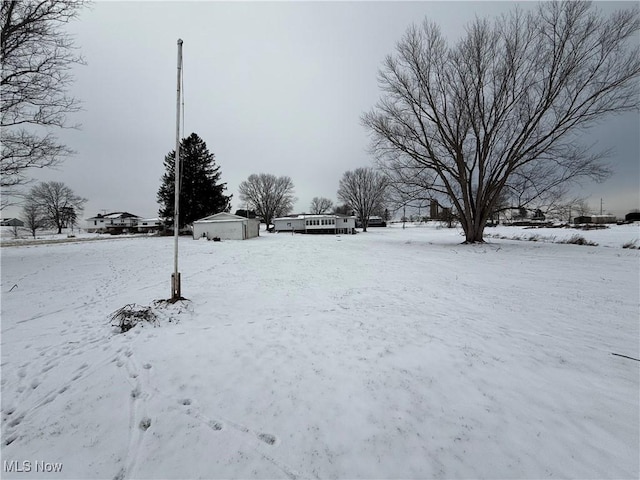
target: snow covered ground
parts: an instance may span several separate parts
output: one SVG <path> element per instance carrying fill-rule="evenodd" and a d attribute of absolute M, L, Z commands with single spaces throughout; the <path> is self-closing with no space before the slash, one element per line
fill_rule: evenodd
<path fill-rule="evenodd" d="M 640 370 L 639 353 L 640 251 L 620 246 L 640 237 L 639 224 L 609 231 L 611 248 L 495 239 L 484 245 L 464 246 L 459 231 L 429 227 L 376 229 L 353 236 L 312 236 L 264 233 L 255 240 L 212 242 L 180 238 L 183 295 L 190 301 L 156 308 L 160 325 L 140 325 L 121 335 L 110 324 L 110 314 L 129 303 L 148 305 L 169 295 L 173 239 L 147 237 L 1 248 L 2 478 L 639 478 Z"/>

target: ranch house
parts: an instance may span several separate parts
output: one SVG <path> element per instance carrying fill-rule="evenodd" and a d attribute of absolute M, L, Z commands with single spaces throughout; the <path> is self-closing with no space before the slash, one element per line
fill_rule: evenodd
<path fill-rule="evenodd" d="M 277 218 L 273 219 L 274 229 L 277 232 L 286 232 L 316 234 L 350 234 L 355 233 L 355 217 L 336 214 L 301 214 Z"/>

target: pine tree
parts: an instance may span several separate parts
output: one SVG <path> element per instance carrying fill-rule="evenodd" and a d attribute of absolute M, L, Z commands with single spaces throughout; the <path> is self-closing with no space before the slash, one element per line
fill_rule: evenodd
<path fill-rule="evenodd" d="M 180 228 L 201 218 L 221 212 L 229 212 L 231 196 L 224 195 L 226 188 L 226 183 L 218 183 L 221 176 L 220 167 L 215 164 L 215 155 L 209 152 L 205 143 L 197 134 L 193 133 L 187 138 L 182 139 L 180 147 L 181 173 L 179 220 Z M 164 163 L 166 171 L 162 178 L 162 182 L 158 192 L 159 215 L 172 223 L 174 211 L 175 179 L 175 151 L 171 151 L 165 158 Z"/>

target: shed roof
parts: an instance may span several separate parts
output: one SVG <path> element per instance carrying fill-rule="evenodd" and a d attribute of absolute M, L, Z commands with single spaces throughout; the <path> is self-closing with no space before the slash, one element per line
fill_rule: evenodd
<path fill-rule="evenodd" d="M 231 221 L 236 222 L 248 220 L 258 221 L 260 220 L 240 216 L 225 212 L 221 212 L 216 214 L 208 216 L 198 220 L 194 221 L 194 223 L 201 223 L 224 222 L 229 222 Z"/>

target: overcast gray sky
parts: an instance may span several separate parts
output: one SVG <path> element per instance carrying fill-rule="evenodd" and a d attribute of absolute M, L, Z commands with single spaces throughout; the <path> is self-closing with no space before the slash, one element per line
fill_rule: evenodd
<path fill-rule="evenodd" d="M 72 93 L 83 101 L 84 111 L 69 120 L 83 124 L 81 130 L 62 132 L 61 138 L 78 153 L 55 171 L 33 171 L 38 180 L 61 180 L 88 199 L 84 218 L 106 211 L 127 211 L 145 217 L 158 216 L 157 196 L 165 155 L 175 148 L 176 61 L 178 37 L 184 40 L 185 137 L 196 131 L 215 155 L 229 194 L 233 194 L 232 211 L 241 207 L 237 186 L 253 172 L 290 176 L 295 186 L 295 212 L 308 211 L 313 196 L 324 196 L 336 201 L 338 182 L 344 172 L 373 162 L 367 151 L 368 137 L 359 117 L 378 101 L 377 71 L 386 54 L 393 53 L 395 45 L 410 24 L 428 18 L 438 23 L 451 40 L 458 38 L 474 15 L 489 16 L 514 8 L 514 2 L 358 2 L 306 3 L 190 2 L 96 2 L 69 27 L 89 65 L 77 68 Z M 601 149 L 615 147 L 615 155 L 609 159 L 616 173 L 605 184 L 586 183 L 579 193 L 589 197 L 591 206 L 597 210 L 603 197 L 604 209 L 621 216 L 640 205 L 640 116 L 635 113 L 609 119 L 591 131 L 587 138 Z M 608 11 L 628 4 L 612 2 L 598 5 Z"/>

